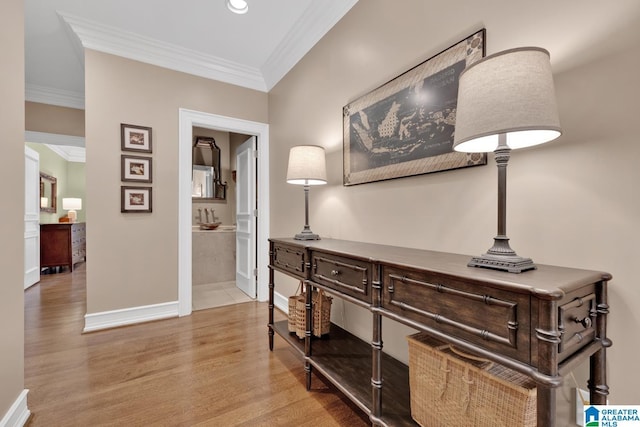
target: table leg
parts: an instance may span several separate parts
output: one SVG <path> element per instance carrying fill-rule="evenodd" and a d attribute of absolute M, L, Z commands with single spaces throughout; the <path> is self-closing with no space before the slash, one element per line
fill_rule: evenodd
<path fill-rule="evenodd" d="M 268 315 L 268 331 L 269 347 L 270 351 L 273 351 L 274 343 L 274 333 L 273 329 L 274 321 L 274 271 L 271 267 L 269 270 L 269 286 Z"/>
<path fill-rule="evenodd" d="M 537 427 L 555 427 L 556 409 L 556 388 L 554 388 L 542 385 L 538 385 L 537 390 Z"/>

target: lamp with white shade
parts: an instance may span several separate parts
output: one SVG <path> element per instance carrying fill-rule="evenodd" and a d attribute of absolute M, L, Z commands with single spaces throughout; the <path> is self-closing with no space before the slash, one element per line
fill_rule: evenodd
<path fill-rule="evenodd" d="M 76 222 L 77 218 L 77 210 L 82 210 L 82 200 L 79 198 L 62 198 L 62 206 L 63 210 L 68 210 L 68 217 L 70 222 Z"/>
<path fill-rule="evenodd" d="M 287 176 L 287 183 L 304 186 L 305 200 L 305 224 L 303 230 L 294 236 L 296 240 L 320 240 L 319 235 L 312 232 L 309 225 L 309 194 L 310 186 L 326 184 L 326 167 L 325 152 L 323 147 L 311 145 L 294 146 L 290 149 Z"/>
<path fill-rule="evenodd" d="M 526 47 L 507 50 L 491 55 L 467 67 L 460 75 L 454 142 L 454 150 L 462 152 L 494 152 L 498 170 L 498 230 L 492 247 L 482 256 L 472 258 L 468 265 L 517 273 L 537 268 L 531 259 L 518 256 L 510 246 L 506 231 L 506 170 L 511 150 L 528 147 L 548 142 L 560 136 L 561 131 L 557 109 L 549 53 L 544 48 Z"/>

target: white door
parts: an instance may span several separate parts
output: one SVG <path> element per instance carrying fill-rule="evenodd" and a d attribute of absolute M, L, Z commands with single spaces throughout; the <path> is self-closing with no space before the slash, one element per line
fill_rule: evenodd
<path fill-rule="evenodd" d="M 256 298 L 256 279 L 255 275 L 256 261 L 255 237 L 256 233 L 256 160 L 255 156 L 256 144 L 256 137 L 252 137 L 239 146 L 236 152 L 236 166 L 237 174 L 236 199 L 236 286 L 252 298 Z"/>
<path fill-rule="evenodd" d="M 40 231 L 39 227 L 40 207 L 40 194 L 39 153 L 25 146 L 25 199 L 24 222 L 24 289 L 28 288 L 40 280 Z"/>

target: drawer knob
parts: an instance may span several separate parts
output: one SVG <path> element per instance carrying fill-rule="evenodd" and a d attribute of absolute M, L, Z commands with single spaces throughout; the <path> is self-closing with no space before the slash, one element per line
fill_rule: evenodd
<path fill-rule="evenodd" d="M 331 273 L 330 271 L 331 276 L 335 276 L 334 277 L 339 275 L 341 273 L 337 270 L 331 270 Z"/>
<path fill-rule="evenodd" d="M 579 323 L 585 328 L 590 328 L 592 324 L 592 321 L 590 317 L 586 317 L 582 319 L 577 318 L 579 317 L 574 317 L 574 322 Z"/>

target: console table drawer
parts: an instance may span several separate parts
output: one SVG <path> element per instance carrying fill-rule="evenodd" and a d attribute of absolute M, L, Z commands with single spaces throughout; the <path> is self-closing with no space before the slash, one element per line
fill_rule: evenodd
<path fill-rule="evenodd" d="M 312 274 L 311 279 L 317 283 L 345 294 L 366 302 L 371 303 L 370 278 L 371 265 L 367 262 L 333 255 L 320 252 L 312 252 L 311 256 Z"/>
<path fill-rule="evenodd" d="M 503 291 L 485 286 L 478 286 L 468 282 L 430 272 L 416 272 L 394 267 L 383 267 L 383 291 L 382 308 L 411 319 L 427 326 L 461 338 L 485 348 L 527 363 L 530 361 L 529 333 L 530 329 L 530 310 L 529 295 Z"/>
<path fill-rule="evenodd" d="M 292 247 L 278 244 L 273 246 L 272 263 L 273 267 L 290 273 L 302 279 L 306 279 L 305 258 L 305 250 L 300 248 Z"/>
<path fill-rule="evenodd" d="M 560 333 L 560 342 L 558 350 L 560 360 L 563 360 L 591 342 L 595 339 L 596 335 L 595 325 L 597 316 L 596 297 L 595 293 L 590 293 L 588 291 L 577 294 L 570 302 L 561 305 L 558 309 L 558 320 L 559 324 L 558 329 Z"/>

